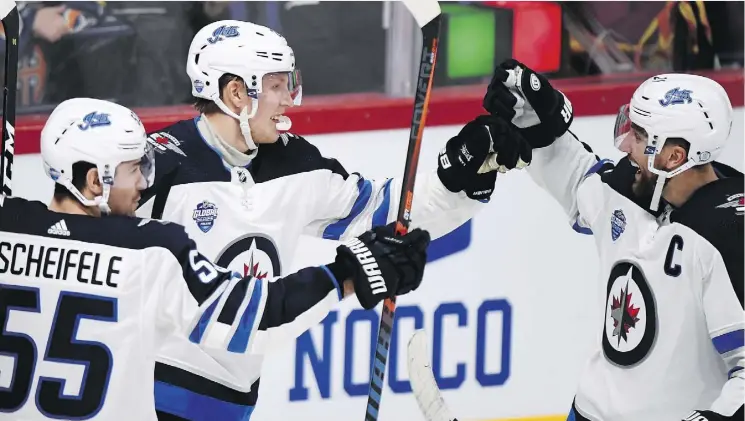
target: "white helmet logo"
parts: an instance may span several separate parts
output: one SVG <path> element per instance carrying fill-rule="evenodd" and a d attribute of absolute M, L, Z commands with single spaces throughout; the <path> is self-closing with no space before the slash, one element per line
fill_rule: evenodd
<path fill-rule="evenodd" d="M 692 103 L 691 90 L 679 89 L 681 88 L 677 87 L 670 90 L 665 94 L 664 99 L 659 100 L 659 104 L 664 107 L 671 105 L 675 105 L 688 103 Z"/>
<path fill-rule="evenodd" d="M 225 39 L 226 38 L 230 38 L 239 36 L 238 27 L 236 26 L 230 26 L 224 25 L 219 27 L 213 32 L 212 37 L 208 38 L 207 40 L 210 44 L 214 44 Z"/>
<path fill-rule="evenodd" d="M 94 111 L 86 115 L 83 119 L 82 123 L 78 124 L 78 128 L 83 132 L 89 128 L 93 128 L 101 126 L 107 126 L 111 124 L 109 114 L 103 113 L 99 113 Z"/>

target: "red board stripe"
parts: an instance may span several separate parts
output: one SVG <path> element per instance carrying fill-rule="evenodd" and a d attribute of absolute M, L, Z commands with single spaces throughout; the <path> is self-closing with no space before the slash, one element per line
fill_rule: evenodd
<path fill-rule="evenodd" d="M 293 118 L 293 132 L 304 135 L 409 128 L 413 106 L 413 98 L 389 98 L 381 94 L 371 93 L 308 97 L 301 106 L 287 113 Z M 576 116 L 591 116 L 615 114 L 620 106 L 628 101 L 638 85 L 652 74 L 623 74 L 610 76 L 555 80 L 552 84 L 563 91 L 571 100 Z M 435 88 L 432 93 L 427 120 L 427 126 L 457 125 L 465 123 L 484 111 L 481 106 L 485 85 L 472 86 Z M 40 133 L 47 115 L 26 115 L 17 117 L 16 132 L 16 154 L 38 153 Z M 160 129 L 176 121 L 196 116 L 194 110 L 188 106 L 136 109 L 148 131 Z M 728 91 L 733 107 L 742 107 L 744 102 L 743 71 L 728 71 L 701 73 L 719 82 Z"/>

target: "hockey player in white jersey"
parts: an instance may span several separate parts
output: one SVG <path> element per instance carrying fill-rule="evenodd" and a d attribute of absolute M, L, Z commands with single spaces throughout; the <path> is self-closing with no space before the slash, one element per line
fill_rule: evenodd
<path fill-rule="evenodd" d="M 41 151 L 46 173 L 57 183 L 51 205 L 14 198 L 4 199 L 0 224 L 0 420 L 31 421 L 54 419 L 125 421 L 157 420 L 153 396 L 153 375 L 156 352 L 167 335 L 179 335 L 212 358 L 222 370 L 239 373 L 251 370 L 260 347 L 273 341 L 273 332 L 331 294 L 339 298 L 355 293 L 363 306 L 373 306 L 387 296 L 404 294 L 420 286 L 429 238 L 427 231 L 414 230 L 405 236 L 392 238 L 392 226 L 377 228 L 340 247 L 334 262 L 272 279 L 240 275 L 216 266 L 201 254 L 182 226 L 133 217 L 141 191 L 152 181 L 152 161 L 144 128 L 135 113 L 117 104 L 85 98 L 64 101 L 54 110 L 42 131 Z M 204 419 L 222 419 L 208 406 L 190 408 Z"/>
<path fill-rule="evenodd" d="M 284 273 L 291 262 L 300 235 L 305 234 L 333 240 L 345 240 L 375 226 L 384 225 L 395 220 L 402 179 L 369 180 L 358 174 L 349 174 L 337 160 L 323 157 L 315 146 L 299 136 L 288 133 L 291 122 L 284 112 L 301 101 L 302 90 L 293 52 L 284 38 L 270 29 L 240 21 L 218 21 L 200 30 L 191 44 L 186 67 L 200 116 L 181 121 L 149 136 L 156 150 L 156 186 L 143 194 L 143 205 L 137 214 L 182 223 L 207 257 L 232 270 L 268 277 Z M 461 132 L 448 142 L 438 160 L 438 169 L 417 174 L 411 225 L 426 228 L 435 239 L 461 226 L 484 206 L 494 188 L 496 172 L 478 173 L 488 154 L 491 141 L 499 143 L 510 126 L 487 115 L 465 126 Z M 202 414 L 189 409 L 205 402 L 223 412 L 216 419 L 231 421 L 247 419 L 258 398 L 260 365 L 251 377 L 220 369 L 209 356 L 182 339 L 174 336 L 159 357 L 156 369 L 156 402 L 160 419 L 203 420 Z M 288 346 L 301 334 L 321 321 L 339 300 L 336 295 L 330 297 L 283 328 Z M 526 142 L 520 154 L 501 154 L 497 161 L 506 168 L 516 168 L 531 160 Z"/>
<path fill-rule="evenodd" d="M 533 160 L 528 170 L 533 179 L 559 202 L 577 231 L 593 235 L 599 253 L 604 307 L 598 319 L 596 348 L 581 378 L 568 420 L 619 421 L 703 421 L 742 420 L 745 391 L 745 364 L 743 296 L 743 174 L 716 161 L 727 142 L 733 122 L 733 111 L 726 91 L 712 79 L 688 74 L 664 74 L 652 77 L 640 85 L 618 115 L 614 139 L 618 148 L 627 155 L 616 164 L 598 158 L 568 130 L 573 118 L 570 102 L 542 76 L 511 59 L 497 68 L 484 100 L 485 109 L 514 123 L 533 147 Z"/>

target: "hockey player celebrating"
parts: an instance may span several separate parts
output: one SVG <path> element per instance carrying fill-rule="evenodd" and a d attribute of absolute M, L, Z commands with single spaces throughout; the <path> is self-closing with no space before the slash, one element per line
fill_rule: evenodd
<path fill-rule="evenodd" d="M 533 160 L 528 170 L 533 179 L 560 203 L 576 230 L 593 235 L 599 252 L 605 305 L 595 351 L 580 382 L 568 420 L 614 421 L 742 420 L 745 389 L 745 364 L 743 296 L 743 178 L 740 172 L 715 161 L 724 147 L 731 131 L 733 111 L 725 89 L 709 78 L 683 74 L 663 74 L 648 79 L 637 88 L 629 104 L 621 108 L 615 127 L 616 146 L 627 155 L 616 165 L 598 158 L 568 130 L 573 118 L 570 102 L 545 79 L 520 63 L 510 59 L 497 68 L 484 100 L 485 109 L 515 124 L 533 148 Z"/>
<path fill-rule="evenodd" d="M 200 116 L 182 121 L 149 136 L 156 149 L 156 186 L 144 194 L 140 214 L 182 223 L 206 255 L 221 266 L 260 277 L 281 275 L 289 264 L 302 233 L 327 239 L 344 240 L 395 220 L 402 180 L 370 180 L 348 172 L 336 160 L 323 157 L 317 148 L 303 138 L 286 132 L 292 124 L 285 110 L 301 103 L 302 90 L 293 52 L 283 37 L 268 28 L 240 21 L 218 21 L 200 30 L 191 44 L 186 67 Z M 491 195 L 497 172 L 478 173 L 492 145 L 505 137 L 510 125 L 487 115 L 470 123 L 448 143 L 440 157 L 437 171 L 417 174 L 411 226 L 425 227 L 436 239 L 468 221 Z M 252 373 L 224 371 L 205 353 L 176 336 L 160 355 L 156 369 L 156 403 L 160 419 L 215 419 L 234 421 L 247 419 L 258 399 L 260 364 L 252 365 Z M 330 293 L 326 299 L 280 328 L 274 329 L 276 337 L 285 336 L 287 345 L 326 316 L 340 298 Z M 520 167 L 530 160 L 527 141 L 521 151 L 500 155 L 497 164 L 510 168 Z M 206 418 L 192 407 L 208 404 L 215 412 Z M 375 303 L 361 303 L 369 310 Z"/>
<path fill-rule="evenodd" d="M 420 286 L 430 234 L 417 228 L 404 236 L 393 238 L 393 226 L 378 227 L 339 247 L 335 262 L 273 279 L 238 275 L 215 265 L 200 253 L 182 226 L 132 217 L 141 191 L 152 182 L 152 161 L 144 128 L 134 112 L 114 103 L 80 97 L 57 105 L 42 131 L 41 152 L 47 174 L 57 183 L 50 206 L 17 198 L 4 199 L 0 224 L 0 351 L 6 357 L 0 361 L 3 385 L 0 395 L 0 420 L 88 419 L 93 420 L 156 420 L 152 389 L 155 354 L 167 334 L 178 335 L 213 359 L 223 372 L 245 372 L 257 363 L 251 356 L 273 340 L 271 331 L 291 322 L 331 294 L 339 298 L 354 293 L 365 307 L 371 307 L 388 296 L 404 294 Z M 190 408 L 202 418 L 221 419 L 209 406 Z"/>

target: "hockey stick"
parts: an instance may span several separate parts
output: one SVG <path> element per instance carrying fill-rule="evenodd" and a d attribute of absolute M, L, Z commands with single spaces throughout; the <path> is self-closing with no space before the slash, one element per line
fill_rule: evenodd
<path fill-rule="evenodd" d="M 6 42 L 4 76 L 3 106 L 2 115 L 3 119 L 2 134 L 2 144 L 0 150 L 3 154 L 0 158 L 0 185 L 2 189 L 0 193 L 0 212 L 6 197 L 12 196 L 12 168 L 14 156 L 16 100 L 18 61 L 19 16 L 15 1 L 0 0 L 0 14 L 5 34 Z"/>
<path fill-rule="evenodd" d="M 424 416 L 426 421 L 459 421 L 453 417 L 442 396 L 435 379 L 432 369 L 429 351 L 427 344 L 427 334 L 422 330 L 417 330 L 412 336 L 409 341 L 407 349 L 407 358 L 408 362 L 407 367 L 410 381 L 413 393 L 417 401 L 418 405 Z"/>
<path fill-rule="evenodd" d="M 413 199 L 413 194 L 422 138 L 431 91 L 439 39 L 441 10 L 437 1 L 429 0 L 402 0 L 422 30 L 422 47 L 414 101 L 414 106 L 404 174 L 395 231 L 397 235 L 404 235 L 409 229 Z M 374 421 L 378 419 L 380 404 L 384 383 L 384 379 L 395 313 L 396 301 L 395 296 L 384 300 L 376 344 L 376 350 L 372 366 L 365 420 Z"/>

